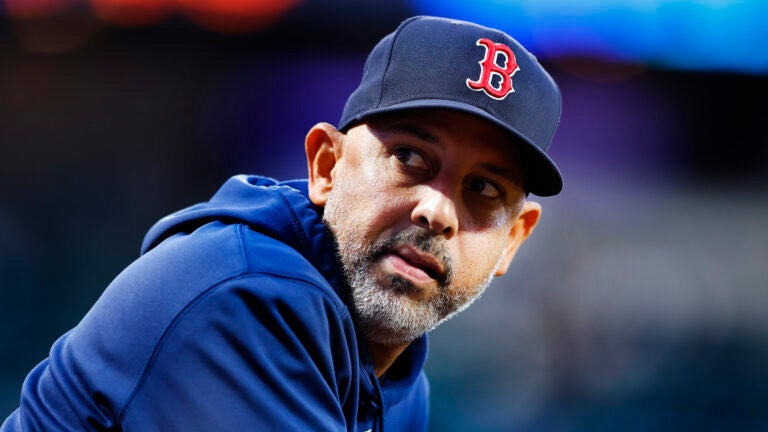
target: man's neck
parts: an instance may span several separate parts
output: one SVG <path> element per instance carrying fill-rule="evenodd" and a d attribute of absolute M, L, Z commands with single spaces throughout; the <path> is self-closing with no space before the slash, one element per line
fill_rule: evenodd
<path fill-rule="evenodd" d="M 373 362 L 375 374 L 380 379 L 394 363 L 399 356 L 411 343 L 407 343 L 399 345 L 383 345 L 372 342 L 369 342 L 369 347 Z"/>

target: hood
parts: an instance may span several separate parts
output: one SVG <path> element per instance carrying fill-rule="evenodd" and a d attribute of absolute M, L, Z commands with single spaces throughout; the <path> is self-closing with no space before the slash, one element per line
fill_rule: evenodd
<path fill-rule="evenodd" d="M 171 214 L 159 220 L 147 233 L 142 244 L 141 253 L 145 254 L 168 237 L 181 233 L 190 233 L 209 222 L 216 221 L 245 224 L 253 230 L 277 239 L 301 253 L 307 260 L 317 268 L 336 290 L 341 286 L 334 244 L 321 219 L 322 210 L 308 199 L 307 184 L 306 180 L 297 180 L 285 182 L 278 182 L 274 179 L 252 175 L 238 175 L 229 179 L 213 196 L 210 200 L 186 208 Z"/>

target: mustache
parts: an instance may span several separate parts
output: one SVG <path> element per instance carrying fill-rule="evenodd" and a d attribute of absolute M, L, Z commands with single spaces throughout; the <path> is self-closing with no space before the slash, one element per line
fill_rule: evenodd
<path fill-rule="evenodd" d="M 445 287 L 449 284 L 453 277 L 453 266 L 445 244 L 445 240 L 441 237 L 437 237 L 429 231 L 418 227 L 412 227 L 395 234 L 373 245 L 370 255 L 373 260 L 400 246 L 409 245 L 417 249 L 422 253 L 430 255 L 440 262 L 443 270 L 440 274 L 436 275 L 436 280 L 441 287 Z"/>

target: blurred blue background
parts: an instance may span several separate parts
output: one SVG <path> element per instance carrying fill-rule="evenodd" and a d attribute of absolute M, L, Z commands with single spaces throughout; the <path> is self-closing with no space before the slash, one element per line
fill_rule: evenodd
<path fill-rule="evenodd" d="M 389 1 L 317 0 L 259 1 L 217 0 L 0 0 L 0 412 L 2 419 L 16 407 L 24 375 L 46 355 L 53 340 L 76 324 L 119 270 L 136 258 L 144 232 L 163 215 L 209 197 L 228 176 L 255 172 L 283 179 L 304 177 L 303 134 L 317 121 L 337 122 L 346 97 L 358 84 L 367 50 L 406 17 L 423 13 L 466 19 L 502 28 L 525 43 L 556 78 L 564 97 L 563 121 L 550 150 L 567 180 L 561 196 L 542 199 L 543 220 L 504 278 L 499 278 L 477 304 L 433 333 L 427 371 L 432 381 L 432 431 L 768 431 L 768 135 L 768 2 L 716 0 L 573 1 L 561 0 Z"/>

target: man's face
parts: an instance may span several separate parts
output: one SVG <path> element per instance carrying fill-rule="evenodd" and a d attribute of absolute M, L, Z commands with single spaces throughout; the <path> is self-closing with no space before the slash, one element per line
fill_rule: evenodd
<path fill-rule="evenodd" d="M 521 174 L 507 135 L 495 125 L 470 115 L 447 110 L 421 110 L 380 117 L 350 129 L 336 149 L 337 159 L 334 167 L 332 188 L 327 196 L 324 219 L 336 238 L 343 269 L 351 289 L 356 320 L 368 340 L 385 345 L 395 345 L 409 342 L 464 308 L 480 296 L 495 274 L 503 274 L 515 250 L 533 227 L 521 234 L 515 228 L 526 204 Z"/>

